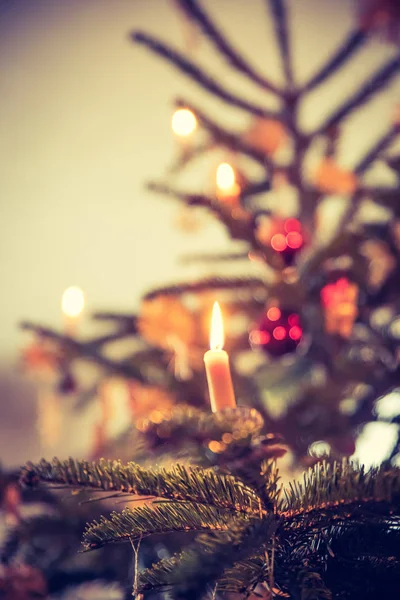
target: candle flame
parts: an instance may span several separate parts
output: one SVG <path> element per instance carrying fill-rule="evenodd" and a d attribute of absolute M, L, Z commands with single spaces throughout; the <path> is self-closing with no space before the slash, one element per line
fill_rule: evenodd
<path fill-rule="evenodd" d="M 210 346 L 211 350 L 222 350 L 224 343 L 224 334 L 222 316 L 220 307 L 217 301 L 213 306 L 211 325 L 210 340 Z"/>
<path fill-rule="evenodd" d="M 227 163 L 222 163 L 217 167 L 216 177 L 216 181 L 217 187 L 221 190 L 228 190 L 234 186 L 236 182 L 235 172 L 231 165 Z"/>
<path fill-rule="evenodd" d="M 79 287 L 71 286 L 64 291 L 62 298 L 62 310 L 65 315 L 72 318 L 77 317 L 81 314 L 84 308 L 85 299 L 83 291 Z"/>

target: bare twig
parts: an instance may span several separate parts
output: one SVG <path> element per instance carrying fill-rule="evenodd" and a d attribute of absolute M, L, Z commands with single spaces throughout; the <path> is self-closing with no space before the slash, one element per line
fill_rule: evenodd
<path fill-rule="evenodd" d="M 279 46 L 286 83 L 289 88 L 293 87 L 294 80 L 293 75 L 292 62 L 290 53 L 289 36 L 288 36 L 286 8 L 284 0 L 270 0 L 269 2 L 275 22 L 278 45 Z"/>
<path fill-rule="evenodd" d="M 385 88 L 397 74 L 400 69 L 400 55 L 398 55 L 387 63 L 370 78 L 346 101 L 315 131 L 313 135 L 317 135 L 337 126 L 342 121 L 354 110 L 361 106 L 376 94 L 382 92 Z"/>
<path fill-rule="evenodd" d="M 231 66 L 244 75 L 250 80 L 261 87 L 279 96 L 283 95 L 280 89 L 264 76 L 259 74 L 253 67 L 246 62 L 243 58 L 232 46 L 217 27 L 196 0 L 177 0 L 180 5 L 190 18 L 194 18 L 212 43 L 227 60 Z"/>
<path fill-rule="evenodd" d="M 300 94 L 305 94 L 318 86 L 331 76 L 359 49 L 360 49 L 368 38 L 364 31 L 359 30 L 351 33 L 332 57 L 328 61 L 304 86 L 300 91 Z"/>
<path fill-rule="evenodd" d="M 358 175 L 363 174 L 371 165 L 391 144 L 395 140 L 399 133 L 400 128 L 398 124 L 396 123 L 371 147 L 365 155 L 358 163 L 354 169 L 354 172 Z"/>
<path fill-rule="evenodd" d="M 152 51 L 165 59 L 199 85 L 215 96 L 227 103 L 238 108 L 242 109 L 255 116 L 272 119 L 279 119 L 280 115 L 275 112 L 249 102 L 232 93 L 224 88 L 197 65 L 187 59 L 184 55 L 160 41 L 147 34 L 140 32 L 135 32 L 131 34 L 131 39 L 136 42 L 145 45 Z"/>

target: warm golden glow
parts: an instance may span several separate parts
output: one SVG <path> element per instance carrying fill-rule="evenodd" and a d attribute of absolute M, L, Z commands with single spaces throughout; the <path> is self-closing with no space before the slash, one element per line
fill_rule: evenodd
<path fill-rule="evenodd" d="M 78 317 L 82 312 L 84 308 L 85 300 L 83 291 L 79 287 L 71 286 L 65 290 L 62 296 L 62 310 L 64 314 L 68 317 Z"/>
<path fill-rule="evenodd" d="M 172 118 L 172 129 L 175 134 L 180 137 L 186 137 L 192 134 L 196 129 L 197 125 L 197 121 L 196 117 L 193 112 L 188 109 L 184 108 L 180 108 L 175 111 Z"/>
<path fill-rule="evenodd" d="M 235 172 L 231 165 L 227 163 L 222 163 L 217 167 L 216 177 L 216 181 L 217 187 L 221 190 L 228 190 L 234 187 L 236 182 Z"/>
<path fill-rule="evenodd" d="M 213 306 L 211 326 L 210 339 L 210 346 L 211 350 L 222 350 L 224 343 L 224 334 L 222 316 L 220 307 L 217 301 Z"/>

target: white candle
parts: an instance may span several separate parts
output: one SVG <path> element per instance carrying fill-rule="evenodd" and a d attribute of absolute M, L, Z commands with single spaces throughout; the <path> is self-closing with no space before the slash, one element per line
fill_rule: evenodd
<path fill-rule="evenodd" d="M 65 321 L 65 330 L 66 334 L 72 336 L 76 335 L 80 319 L 84 308 L 85 300 L 84 293 L 79 287 L 71 286 L 65 290 L 62 296 L 62 310 Z"/>
<path fill-rule="evenodd" d="M 236 404 L 229 363 L 229 356 L 227 352 L 223 350 L 224 337 L 222 317 L 219 305 L 216 301 L 213 308 L 210 341 L 210 350 L 205 353 L 204 358 L 212 412 L 216 412 L 226 408 L 235 408 Z"/>

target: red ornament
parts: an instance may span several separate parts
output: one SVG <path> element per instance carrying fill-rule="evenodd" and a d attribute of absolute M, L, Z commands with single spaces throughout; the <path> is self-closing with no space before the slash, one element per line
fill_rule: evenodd
<path fill-rule="evenodd" d="M 273 250 L 281 255 L 286 266 L 290 266 L 298 253 L 302 248 L 304 244 L 304 238 L 302 232 L 301 222 L 294 218 L 289 218 L 285 220 L 279 219 L 272 219 L 265 216 L 257 225 L 256 235 L 258 239 L 262 244 L 271 246 Z"/>
<path fill-rule="evenodd" d="M 250 333 L 250 342 L 253 347 L 258 348 L 262 348 L 267 354 L 275 357 L 279 357 L 294 352 L 302 339 L 303 333 L 299 314 L 291 310 L 286 309 L 282 309 L 276 306 L 271 306 L 266 312 L 257 328 Z"/>
<path fill-rule="evenodd" d="M 358 313 L 357 299 L 358 301 L 358 287 L 355 283 L 351 282 L 345 277 L 341 277 L 336 282 L 327 284 L 321 291 L 321 301 L 324 307 L 325 327 L 326 332 L 330 334 L 338 334 L 345 338 L 349 337 L 353 329 L 354 322 Z"/>

